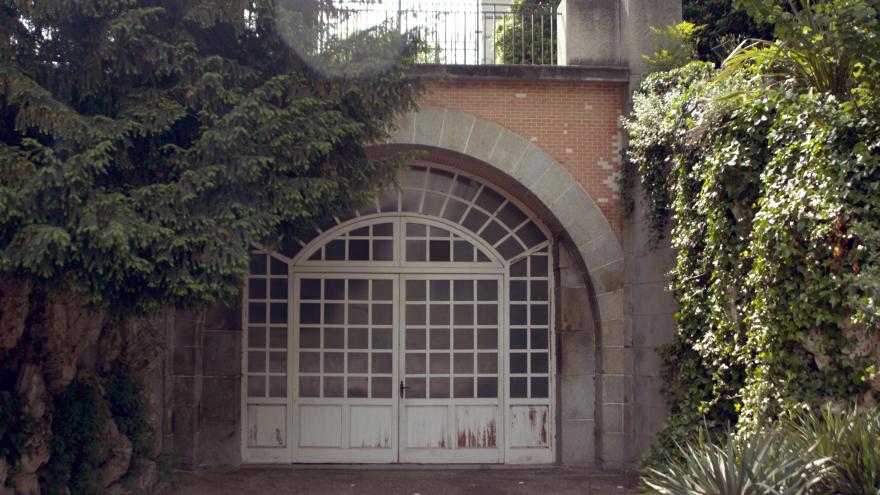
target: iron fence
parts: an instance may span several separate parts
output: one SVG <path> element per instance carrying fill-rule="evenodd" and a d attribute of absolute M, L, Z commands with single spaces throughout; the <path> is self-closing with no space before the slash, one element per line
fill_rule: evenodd
<path fill-rule="evenodd" d="M 382 25 L 406 32 L 417 30 L 427 48 L 419 57 L 419 63 L 476 65 L 499 64 L 557 65 L 557 35 L 559 14 L 554 3 L 521 3 L 510 0 L 506 3 L 485 3 L 480 0 L 469 2 L 450 2 L 446 1 L 424 2 L 420 0 L 374 0 L 370 2 L 351 0 L 333 2 L 336 11 L 328 26 L 332 34 L 343 38 L 362 30 Z"/>

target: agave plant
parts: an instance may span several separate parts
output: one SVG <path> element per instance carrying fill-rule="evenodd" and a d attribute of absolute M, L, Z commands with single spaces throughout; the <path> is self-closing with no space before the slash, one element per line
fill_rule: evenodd
<path fill-rule="evenodd" d="M 664 467 L 648 469 L 642 479 L 644 492 L 650 494 L 669 495 L 802 495 L 810 493 L 810 489 L 820 483 L 830 468 L 829 460 L 816 455 L 812 446 L 801 452 L 790 449 L 787 442 L 777 432 L 767 432 L 762 434 L 738 435 L 732 434 L 720 445 L 702 439 L 692 445 L 680 446 L 675 456 L 668 458 Z"/>
<path fill-rule="evenodd" d="M 831 468 L 821 483 L 814 488 L 813 493 L 848 495 L 880 495 L 880 409 L 861 411 L 854 407 L 846 410 L 836 410 L 828 404 L 817 413 L 803 413 L 790 420 L 785 422 L 785 428 L 790 431 L 791 446 L 796 450 L 809 445 L 816 456 L 831 459 Z"/>

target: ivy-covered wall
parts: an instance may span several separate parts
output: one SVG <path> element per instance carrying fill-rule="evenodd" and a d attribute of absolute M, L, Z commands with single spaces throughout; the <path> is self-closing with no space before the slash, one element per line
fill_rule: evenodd
<path fill-rule="evenodd" d="M 677 254 L 670 285 L 678 306 L 675 341 L 663 348 L 666 395 L 672 411 L 661 434 L 661 448 L 707 424 L 711 428 L 737 423 L 743 428 L 755 428 L 782 415 L 830 401 L 876 407 L 880 394 L 880 315 L 880 100 L 877 92 L 880 68 L 871 54 L 879 52 L 877 13 L 868 2 L 827 1 L 790 12 L 771 2 L 752 2 L 752 14 L 775 22 L 778 41 L 738 53 L 720 72 L 710 64 L 696 62 L 679 69 L 650 75 L 634 98 L 634 115 L 626 124 L 630 137 L 629 156 L 649 204 L 647 215 L 658 240 L 671 225 L 671 243 Z"/>

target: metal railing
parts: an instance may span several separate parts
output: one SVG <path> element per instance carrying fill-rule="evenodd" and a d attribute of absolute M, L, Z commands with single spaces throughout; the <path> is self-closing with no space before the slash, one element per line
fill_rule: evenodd
<path fill-rule="evenodd" d="M 356 32 L 382 24 L 393 27 L 404 33 L 416 29 L 426 45 L 426 51 L 419 56 L 419 63 L 479 65 L 500 64 L 557 65 L 557 33 L 559 15 L 554 5 L 522 3 L 485 3 L 480 0 L 465 2 L 406 0 L 375 0 L 371 2 L 353 0 L 333 1 L 337 11 L 330 23 L 329 29 L 335 35 L 343 38 Z"/>

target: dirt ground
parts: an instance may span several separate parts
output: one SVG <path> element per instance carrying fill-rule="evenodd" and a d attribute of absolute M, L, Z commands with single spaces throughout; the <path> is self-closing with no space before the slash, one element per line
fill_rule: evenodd
<path fill-rule="evenodd" d="M 330 468 L 296 467 L 271 468 L 265 467 L 250 467 L 232 471 L 177 472 L 175 477 L 173 495 L 225 495 L 338 494 L 391 495 L 480 494 L 525 494 L 636 495 L 637 478 L 633 475 L 561 468 L 444 468 L 416 468 L 380 469 L 365 467 Z"/>

